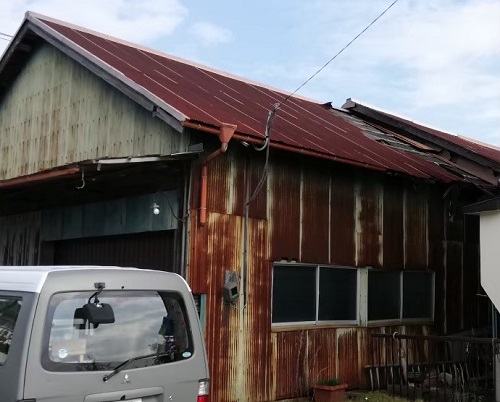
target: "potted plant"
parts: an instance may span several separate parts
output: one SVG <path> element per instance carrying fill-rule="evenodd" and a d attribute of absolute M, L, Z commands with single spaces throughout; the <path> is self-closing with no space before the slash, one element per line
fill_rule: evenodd
<path fill-rule="evenodd" d="M 344 398 L 345 390 L 349 384 L 341 383 L 338 378 L 330 378 L 332 379 L 319 380 L 316 384 L 312 386 L 313 390 L 314 402 L 339 402 Z"/>

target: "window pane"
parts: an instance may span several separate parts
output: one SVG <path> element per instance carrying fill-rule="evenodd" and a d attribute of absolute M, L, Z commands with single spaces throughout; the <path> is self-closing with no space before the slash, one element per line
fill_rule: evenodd
<path fill-rule="evenodd" d="M 368 320 L 381 320 L 400 319 L 400 272 L 388 271 L 375 271 L 373 270 L 368 272 Z"/>
<path fill-rule="evenodd" d="M 0 366 L 5 363 L 11 344 L 15 326 L 18 318 L 21 305 L 21 300 L 17 298 L 0 297 Z"/>
<path fill-rule="evenodd" d="M 43 366 L 49 370 L 58 371 L 109 370 L 128 359 L 153 354 L 163 355 L 138 360 L 127 367 L 132 368 L 167 363 L 189 358 L 193 352 L 189 323 L 182 298 L 177 293 L 148 291 L 103 291 L 99 298 L 100 302 L 112 305 L 116 322 L 108 324 L 100 324 L 95 328 L 78 312 L 93 292 L 69 292 L 54 295 L 50 302 L 44 345 Z"/>
<path fill-rule="evenodd" d="M 433 272 L 403 272 L 403 318 L 432 318 L 433 286 Z"/>
<path fill-rule="evenodd" d="M 316 267 L 309 267 L 289 265 L 284 266 L 274 265 L 273 282 L 273 298 L 272 323 L 315 321 L 316 299 Z"/>
<path fill-rule="evenodd" d="M 320 276 L 319 315 L 319 320 L 356 320 L 357 310 L 357 269 L 327 268 L 320 268 Z"/>

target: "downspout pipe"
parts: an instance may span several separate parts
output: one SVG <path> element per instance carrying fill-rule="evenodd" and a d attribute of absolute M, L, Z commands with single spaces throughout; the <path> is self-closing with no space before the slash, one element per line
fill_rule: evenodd
<path fill-rule="evenodd" d="M 229 123 L 221 123 L 220 128 L 217 134 L 218 134 L 221 144 L 220 148 L 205 157 L 202 163 L 201 172 L 200 206 L 199 215 L 199 222 L 202 227 L 206 224 L 207 214 L 207 205 L 208 183 L 208 172 L 207 163 L 228 150 L 229 142 L 233 136 L 237 126 Z"/>

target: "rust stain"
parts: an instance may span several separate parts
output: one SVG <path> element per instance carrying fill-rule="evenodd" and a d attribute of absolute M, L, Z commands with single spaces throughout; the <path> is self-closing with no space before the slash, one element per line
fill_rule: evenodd
<path fill-rule="evenodd" d="M 270 287 L 271 279 L 271 264 L 268 260 L 267 233 L 267 221 L 250 219 L 249 224 L 249 252 L 247 278 L 248 289 L 244 323 L 245 333 L 244 345 L 245 351 L 243 361 L 245 380 L 245 389 L 248 399 L 258 401 L 271 400 L 270 392 L 271 388 L 271 362 L 272 348 L 270 335 L 271 331 L 271 313 L 270 309 L 271 301 Z"/>
<path fill-rule="evenodd" d="M 338 340 L 337 338 L 338 346 L 337 351 L 338 355 L 337 356 L 339 368 L 338 373 L 338 377 L 342 379 L 342 381 L 348 384 L 350 388 L 358 388 L 360 381 L 358 362 L 358 353 L 359 353 L 357 329 L 345 329 L 343 330 L 338 330 L 337 332 Z"/>
<path fill-rule="evenodd" d="M 329 229 L 330 225 L 329 216 L 329 186 L 330 188 L 329 166 L 322 164 L 315 164 L 309 163 L 303 169 L 302 221 L 302 229 L 301 260 L 305 262 L 329 264 Z"/>
<path fill-rule="evenodd" d="M 273 164 L 272 169 L 271 198 L 271 219 L 272 223 L 271 248 L 271 258 L 274 260 L 299 260 L 300 236 L 299 237 L 300 219 L 300 167 L 296 159 L 288 157 L 277 163 Z"/>
<path fill-rule="evenodd" d="M 380 193 L 380 186 L 377 178 L 371 175 L 358 181 L 358 200 L 359 210 L 357 210 L 357 266 L 370 266 L 379 267 L 383 264 L 381 256 L 382 252 L 382 231 Z"/>
<path fill-rule="evenodd" d="M 307 344 L 308 330 L 301 330 L 303 331 L 283 332 L 277 334 L 277 355 L 274 357 L 277 361 L 276 366 L 277 372 L 275 373 L 276 379 L 276 399 L 294 398 L 306 395 L 308 386 L 306 370 L 307 360 Z"/>
<path fill-rule="evenodd" d="M 406 196 L 406 208 L 405 215 L 406 221 L 405 225 L 406 229 L 405 238 L 406 241 L 405 248 L 406 259 L 405 268 L 416 269 L 425 269 L 428 265 L 428 252 L 427 248 L 428 232 L 428 199 L 427 186 L 414 184 L 405 186 Z"/>
<path fill-rule="evenodd" d="M 351 171 L 338 167 L 332 172 L 331 193 L 331 263 L 335 264 L 351 266 L 355 266 L 355 244 L 354 237 L 355 219 L 354 215 L 355 207 L 354 176 L 349 172 Z"/>
<path fill-rule="evenodd" d="M 318 329 L 308 331 L 308 379 L 310 385 L 320 380 L 324 379 L 333 378 L 338 376 L 337 369 L 337 358 L 336 354 L 337 346 L 337 329 Z"/>
<path fill-rule="evenodd" d="M 383 208 L 383 265 L 385 269 L 392 268 L 399 269 L 404 266 L 404 182 L 398 180 L 386 178 L 384 183 Z"/>

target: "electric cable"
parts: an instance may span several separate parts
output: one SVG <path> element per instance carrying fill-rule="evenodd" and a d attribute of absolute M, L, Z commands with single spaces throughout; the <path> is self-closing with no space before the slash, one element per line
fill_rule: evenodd
<path fill-rule="evenodd" d="M 333 61 L 342 53 L 362 35 L 373 25 L 385 14 L 400 0 L 394 0 L 390 5 L 371 22 L 359 33 L 349 42 L 330 59 L 320 68 L 305 81 L 294 91 L 291 93 L 280 103 L 283 104 L 292 96 L 296 93 L 310 81 L 325 68 Z"/>
<path fill-rule="evenodd" d="M 259 151 L 266 150 L 266 161 L 265 161 L 263 174 L 252 195 L 245 206 L 247 206 L 254 201 L 266 181 L 268 173 L 269 157 L 270 137 L 272 126 L 277 112 L 283 104 L 287 102 L 290 98 L 306 85 L 350 46 L 372 26 L 396 4 L 400 0 L 395 0 L 387 7 L 373 20 L 350 41 L 313 74 L 292 92 L 286 96 L 283 100 L 275 104 L 272 110 L 269 111 L 265 129 L 265 141 L 263 145 L 259 147 L 254 147 L 255 150 Z"/>

